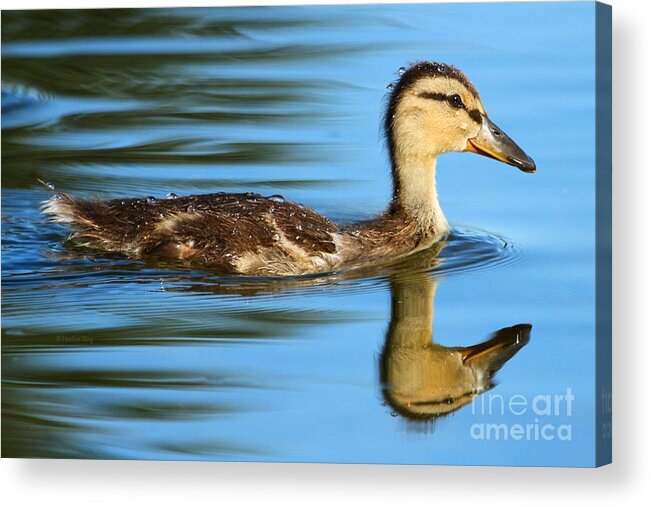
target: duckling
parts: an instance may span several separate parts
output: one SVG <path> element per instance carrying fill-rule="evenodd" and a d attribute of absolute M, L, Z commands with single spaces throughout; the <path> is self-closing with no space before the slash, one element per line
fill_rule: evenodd
<path fill-rule="evenodd" d="M 432 62 L 419 62 L 406 69 L 390 92 L 384 123 L 393 177 L 393 197 L 385 212 L 373 219 L 341 226 L 307 207 L 273 196 L 267 197 L 257 194 L 216 193 L 164 199 L 142 198 L 107 200 L 80 200 L 59 192 L 43 203 L 42 210 L 55 222 L 67 224 L 74 228 L 70 238 L 83 245 L 133 257 L 157 256 L 197 263 L 228 273 L 262 276 L 286 276 L 328 272 L 353 265 L 402 256 L 430 247 L 447 236 L 450 228 L 438 202 L 435 177 L 437 156 L 445 153 L 467 151 L 494 158 L 530 173 L 535 171 L 535 163 L 524 151 L 489 119 L 476 89 L 460 70 L 450 65 Z"/>
<path fill-rule="evenodd" d="M 494 386 L 493 377 L 498 370 L 529 342 L 532 325 L 520 324 L 499 330 L 489 339 L 476 345 L 464 347 L 447 347 L 432 342 L 436 280 L 431 278 L 425 273 L 418 273 L 407 278 L 395 274 L 391 280 L 391 317 L 383 351 L 380 357 L 380 376 L 384 397 L 393 410 L 409 419 L 426 420 L 449 414 L 468 404 L 478 396 Z"/>

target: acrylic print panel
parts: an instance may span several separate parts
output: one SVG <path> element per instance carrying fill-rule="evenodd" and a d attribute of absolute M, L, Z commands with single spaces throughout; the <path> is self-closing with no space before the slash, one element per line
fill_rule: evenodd
<path fill-rule="evenodd" d="M 363 5 L 248 8 L 4 11 L 2 27 L 2 452 L 4 457 L 494 465 L 594 466 L 609 461 L 609 277 L 609 8 L 591 2 Z"/>

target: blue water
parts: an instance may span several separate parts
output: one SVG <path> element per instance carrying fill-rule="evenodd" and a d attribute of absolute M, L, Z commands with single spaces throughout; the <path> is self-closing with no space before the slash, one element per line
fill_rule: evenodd
<path fill-rule="evenodd" d="M 2 456 L 100 458 L 362 462 L 590 466 L 594 461 L 594 229 L 594 3 L 465 4 L 90 11 L 3 12 L 2 38 Z M 66 228 L 47 223 L 37 207 L 48 195 L 36 178 L 52 182 L 59 190 L 86 197 L 183 195 L 224 190 L 281 194 L 342 222 L 366 218 L 383 210 L 391 193 L 387 156 L 379 126 L 388 83 L 396 79 L 398 68 L 421 58 L 446 62 L 462 68 L 478 88 L 490 116 L 537 161 L 535 176 L 472 154 L 443 155 L 438 164 L 439 195 L 454 232 L 448 243 L 397 266 L 358 274 L 289 281 L 243 279 L 171 264 L 158 264 L 84 250 L 66 242 Z M 381 364 L 392 352 L 392 307 L 435 288 L 433 342 L 448 348 L 479 344 L 504 327 L 532 324 L 530 336 L 496 372 L 492 387 L 448 415 L 416 419 L 386 398 Z M 532 426 L 532 433 L 520 438 L 479 438 L 490 424 Z M 573 399 L 559 398 L 557 413 L 545 413 L 546 396 L 568 395 Z M 550 424 L 554 438 L 544 439 L 538 430 Z M 421 324 L 433 321 L 424 311 Z"/>

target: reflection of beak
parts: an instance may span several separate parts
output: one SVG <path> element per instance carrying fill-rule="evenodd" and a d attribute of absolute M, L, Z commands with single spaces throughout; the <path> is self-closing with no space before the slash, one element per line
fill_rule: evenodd
<path fill-rule="evenodd" d="M 472 366 L 493 373 L 499 369 L 524 346 L 528 343 L 532 327 L 530 324 L 521 324 L 511 327 L 502 329 L 494 334 L 489 340 L 477 345 L 460 349 L 464 364 Z"/>
<path fill-rule="evenodd" d="M 516 167 L 525 172 L 530 173 L 535 172 L 536 168 L 534 161 L 507 135 L 498 127 L 494 124 L 484 115 L 481 129 L 476 137 L 469 140 L 467 145 L 466 150 L 496 159 L 500 161 Z"/>

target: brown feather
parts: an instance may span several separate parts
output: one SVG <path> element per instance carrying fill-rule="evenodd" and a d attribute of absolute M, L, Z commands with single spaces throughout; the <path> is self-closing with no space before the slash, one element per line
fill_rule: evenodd
<path fill-rule="evenodd" d="M 273 269 L 265 270 L 263 265 L 243 270 L 238 268 L 238 261 L 261 256 L 259 264 L 264 264 L 265 257 L 285 258 L 285 262 L 296 262 L 296 256 L 311 257 L 337 253 L 333 235 L 339 232 L 339 226 L 309 208 L 256 194 L 215 193 L 160 200 L 148 198 L 101 200 L 78 200 L 59 193 L 43 205 L 44 212 L 54 217 L 55 221 L 68 223 L 76 229 L 71 238 L 87 246 L 134 256 L 155 255 L 190 260 L 228 272 L 249 272 L 253 274 L 274 274 Z M 280 250 L 274 254 L 268 250 Z"/>

